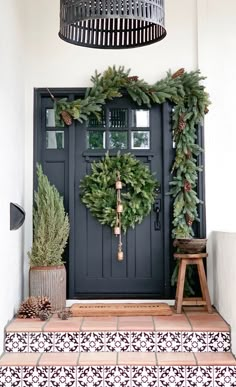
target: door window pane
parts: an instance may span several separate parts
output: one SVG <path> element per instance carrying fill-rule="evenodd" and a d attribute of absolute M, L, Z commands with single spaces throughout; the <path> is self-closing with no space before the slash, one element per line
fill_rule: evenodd
<path fill-rule="evenodd" d="M 105 139 L 106 139 L 105 135 L 106 135 L 104 131 L 88 131 L 87 134 L 87 148 L 90 149 L 105 149 Z"/>
<path fill-rule="evenodd" d="M 131 126 L 134 127 L 149 127 L 150 125 L 150 112 L 149 110 L 145 110 L 140 109 L 136 110 L 132 110 L 131 117 Z"/>
<path fill-rule="evenodd" d="M 46 109 L 46 127 L 55 127 L 55 113 L 54 109 Z"/>
<path fill-rule="evenodd" d="M 112 149 L 127 149 L 128 147 L 128 132 L 126 131 L 113 131 L 109 133 L 109 148 Z"/>
<path fill-rule="evenodd" d="M 47 131 L 46 134 L 46 148 L 49 149 L 64 149 L 64 131 Z"/>
<path fill-rule="evenodd" d="M 131 148 L 134 149 L 150 149 L 150 132 L 148 131 L 132 131 L 131 134 Z"/>
<path fill-rule="evenodd" d="M 89 117 L 88 126 L 89 127 L 93 128 L 97 128 L 101 127 L 102 128 L 106 127 L 106 119 L 105 112 L 103 109 L 100 113 L 100 119 L 97 119 L 96 116 L 92 115 Z"/>
<path fill-rule="evenodd" d="M 126 109 L 110 109 L 109 114 L 109 127 L 118 128 L 128 127 L 128 110 Z"/>

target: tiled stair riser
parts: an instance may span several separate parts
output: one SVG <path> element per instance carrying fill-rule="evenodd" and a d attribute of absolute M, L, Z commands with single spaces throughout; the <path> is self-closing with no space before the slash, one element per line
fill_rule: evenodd
<path fill-rule="evenodd" d="M 54 366 L 32 367 L 28 366 L 20 367 L 14 367 L 0 366 L 0 387 L 29 387 L 27 386 L 36 387 L 52 387 L 78 387 L 82 386 L 87 387 L 107 387 L 111 386 L 116 387 L 168 387 L 206 387 L 231 387 L 236 385 L 236 366 L 76 366 Z"/>
<path fill-rule="evenodd" d="M 85 332 L 7 332 L 5 340 L 5 352 L 103 352 L 107 351 L 124 352 L 220 352 L 229 352 L 231 348 L 231 340 L 229 332 L 200 332 L 184 331 L 180 332 L 146 331 L 131 331 Z"/>

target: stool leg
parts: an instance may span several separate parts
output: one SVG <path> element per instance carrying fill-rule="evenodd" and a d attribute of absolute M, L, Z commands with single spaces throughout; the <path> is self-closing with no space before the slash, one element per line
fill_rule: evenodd
<path fill-rule="evenodd" d="M 197 264 L 198 271 L 202 295 L 204 301 L 205 299 L 208 312 L 208 313 L 212 313 L 213 310 L 212 309 L 209 292 L 206 277 L 202 258 Z"/>
<path fill-rule="evenodd" d="M 181 259 L 179 268 L 178 279 L 176 294 L 176 300 L 175 304 L 176 308 L 176 313 L 181 313 L 182 307 L 183 297 L 184 287 L 186 268 L 186 263 L 184 259 Z"/>

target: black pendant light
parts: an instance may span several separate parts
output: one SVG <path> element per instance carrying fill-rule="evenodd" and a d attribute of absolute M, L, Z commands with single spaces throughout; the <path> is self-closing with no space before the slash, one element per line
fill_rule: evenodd
<path fill-rule="evenodd" d="M 166 36 L 165 21 L 164 0 L 60 0 L 60 30 L 59 34 L 60 38 L 72 44 L 94 48 L 111 49 L 120 49 L 138 47 L 151 44 L 161 40 Z"/>

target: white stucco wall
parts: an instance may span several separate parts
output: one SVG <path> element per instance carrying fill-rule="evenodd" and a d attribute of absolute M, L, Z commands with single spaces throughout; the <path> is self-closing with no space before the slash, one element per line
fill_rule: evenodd
<path fill-rule="evenodd" d="M 24 53 L 22 41 L 23 21 L 21 13 L 20 5 L 18 0 L 7 0 L 4 4 L 4 10 L 1 9 L 0 16 L 0 126 L 1 139 L 0 144 L 0 180 L 1 184 L 0 195 L 1 210 L 0 223 L 1 256 L 0 283 L 0 354 L 2 350 L 4 327 L 12 317 L 18 306 L 22 296 L 23 240 L 23 229 L 16 231 L 10 231 L 10 202 L 15 202 L 24 205 L 24 187 L 23 183 L 24 159 L 24 69 L 23 65 Z"/>
<path fill-rule="evenodd" d="M 214 294 L 215 298 L 215 305 L 217 309 L 225 319 L 231 326 L 232 348 L 233 353 L 236 355 L 236 309 L 235 305 L 236 283 L 235 279 L 236 275 L 236 265 L 235 261 L 236 253 L 236 233 L 222 232 L 214 232 L 212 236 L 214 248 L 213 247 L 214 259 L 214 278 L 215 290 Z"/>

